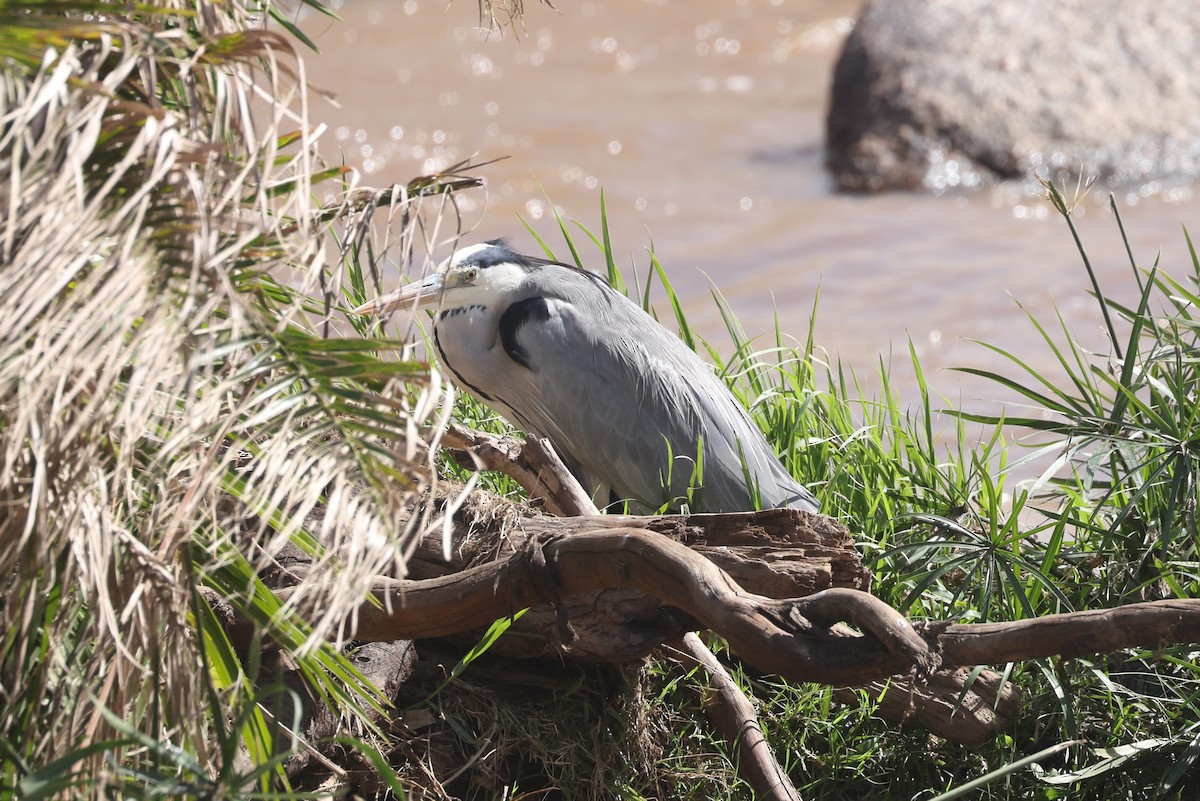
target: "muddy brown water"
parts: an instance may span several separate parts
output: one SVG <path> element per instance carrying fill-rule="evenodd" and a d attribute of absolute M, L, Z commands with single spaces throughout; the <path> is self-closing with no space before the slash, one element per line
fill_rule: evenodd
<path fill-rule="evenodd" d="M 464 159 L 509 158 L 481 169 L 488 188 L 464 196 L 469 242 L 507 236 L 519 250 L 538 252 L 519 215 L 565 255 L 550 207 L 598 232 L 603 187 L 616 251 L 644 271 L 651 240 L 697 330 L 726 351 L 728 340 L 710 292 L 719 289 L 745 327 L 768 347 L 776 311 L 785 332 L 803 339 L 816 292 L 820 291 L 816 343 L 875 387 L 878 361 L 894 352 L 894 378 L 904 400 L 915 398 L 915 380 L 905 354 L 911 337 L 933 388 L 972 409 L 996 411 L 1003 394 L 989 384 L 947 370 L 954 365 L 1001 369 L 1004 362 L 970 340 L 982 340 L 1009 349 L 1052 377 L 1062 373 L 1015 301 L 1051 326 L 1059 312 L 1085 346 L 1107 352 L 1106 337 L 1078 254 L 1064 222 L 1025 187 L 866 197 L 836 195 L 822 165 L 823 121 L 831 69 L 860 3 L 835 0 L 617 0 L 557 3 L 557 10 L 529 1 L 520 35 L 481 30 L 474 3 L 424 0 L 346 0 L 337 23 L 309 15 L 301 21 L 323 52 L 305 57 L 310 83 L 337 96 L 339 109 L 316 101 L 312 114 L 329 126 L 324 153 L 336 145 L 369 186 L 401 182 Z M 1200 226 L 1200 203 L 1191 188 L 1151 185 L 1117 190 L 1136 259 L 1148 266 L 1161 251 L 1163 265 L 1180 278 L 1189 268 L 1181 225 Z M 1105 290 L 1133 304 L 1135 284 L 1105 196 L 1099 186 L 1077 212 L 1078 224 Z"/>

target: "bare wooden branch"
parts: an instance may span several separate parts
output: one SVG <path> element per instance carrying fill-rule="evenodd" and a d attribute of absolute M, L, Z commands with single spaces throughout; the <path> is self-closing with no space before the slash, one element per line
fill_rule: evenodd
<path fill-rule="evenodd" d="M 994 673 L 952 668 L 1014 661 L 1053 655 L 1079 656 L 1131 647 L 1200 641 L 1200 601 L 1170 601 L 1001 624 L 912 626 L 898 612 L 863 591 L 869 581 L 845 528 L 822 516 L 787 510 L 740 514 L 642 517 L 598 516 L 594 505 L 546 442 L 512 440 L 455 427 L 447 435 L 447 445 L 468 449 L 471 466 L 498 469 L 515 478 L 551 512 L 578 518 L 518 517 L 491 511 L 460 529 L 456 542 L 476 541 L 451 564 L 441 562 L 441 541 L 419 548 L 415 564 L 426 558 L 423 581 L 376 580 L 372 589 L 384 603 L 383 611 L 365 604 L 359 613 L 357 638 L 370 641 L 438 636 L 475 629 L 525 607 L 534 607 L 520 623 L 544 636 L 516 640 L 569 650 L 577 657 L 622 661 L 640 656 L 667 639 L 683 636 L 687 658 L 705 666 L 714 700 L 708 710 L 743 751 L 744 775 L 761 797 L 795 798 L 794 788 L 776 781 L 782 775 L 763 739 L 750 703 L 737 686 L 709 668 L 721 665 L 689 630 L 710 628 L 723 636 L 742 660 L 762 671 L 801 681 L 861 685 L 881 696 L 879 713 L 893 722 L 912 721 L 959 743 L 982 743 L 1017 715 L 1018 695 Z"/>
<path fill-rule="evenodd" d="M 1131 604 L 1115 608 L 1066 613 L 1010 622 L 944 626 L 932 624 L 926 628 L 936 631 L 936 641 L 945 665 L 999 664 L 1054 656 L 1079 657 L 1137 647 L 1156 648 L 1179 643 L 1200 643 L 1200 599 L 1171 599 Z"/>
<path fill-rule="evenodd" d="M 527 492 L 531 498 L 543 500 L 547 511 L 556 516 L 599 515 L 594 503 L 560 459 L 548 440 L 529 437 L 523 443 L 511 437 L 496 436 L 451 423 L 441 439 L 445 447 L 463 452 L 467 458 L 458 460 L 461 465 L 472 470 L 486 469 L 501 472 L 517 481 Z"/>
<path fill-rule="evenodd" d="M 786 509 L 750 514 L 649 517 L 525 518 L 490 513 L 454 535 L 477 543 L 463 560 L 440 564 L 441 541 L 431 548 L 425 581 L 378 579 L 373 586 L 386 609 L 360 608 L 356 637 L 365 640 L 415 639 L 469 631 L 522 608 L 533 607 L 518 625 L 543 620 L 533 637 L 502 638 L 496 650 L 509 641 L 550 651 L 560 647 L 577 658 L 627 662 L 688 631 L 710 628 L 725 637 L 747 665 L 791 679 L 845 686 L 892 679 L 880 712 L 892 720 L 909 719 L 957 742 L 983 742 L 1015 715 L 1015 701 L 998 681 L 980 680 L 964 695 L 968 674 L 953 667 L 1003 663 L 1055 654 L 1079 656 L 1141 646 L 1154 648 L 1175 642 L 1200 642 L 1200 601 L 1168 601 L 999 624 L 967 625 L 919 624 L 913 632 L 898 613 L 863 593 L 848 590 L 867 581 L 846 530 L 827 518 Z"/>
<path fill-rule="evenodd" d="M 671 651 L 672 656 L 689 667 L 701 667 L 707 678 L 707 696 L 702 700 L 702 704 L 722 735 L 737 751 L 739 773 L 753 788 L 755 798 L 765 801 L 800 801 L 800 797 L 791 781 L 776 759 L 768 743 L 752 704 L 720 661 L 695 633 L 688 633 L 675 644 Z"/>
<path fill-rule="evenodd" d="M 701 515 L 629 516 L 610 515 L 570 518 L 530 516 L 520 508 L 481 491 L 472 493 L 460 508 L 460 524 L 453 534 L 452 561 L 444 562 L 442 533 L 431 534 L 408 562 L 410 578 L 434 578 L 511 555 L 535 543 L 607 528 L 643 527 L 681 543 L 725 571 L 741 587 L 752 587 L 757 594 L 778 598 L 802 597 L 833 587 L 865 588 L 869 580 L 849 531 L 828 517 L 783 508 L 758 512 Z M 513 658 L 537 656 L 567 646 L 575 658 L 627 663 L 646 655 L 666 641 L 677 639 L 692 628 L 692 620 L 665 607 L 659 599 L 629 589 L 605 588 L 589 594 L 565 595 L 561 606 L 533 608 L 516 624 L 516 631 L 526 636 L 501 639 L 494 649 Z M 573 633 L 568 643 L 557 638 L 559 613 L 566 610 Z"/>

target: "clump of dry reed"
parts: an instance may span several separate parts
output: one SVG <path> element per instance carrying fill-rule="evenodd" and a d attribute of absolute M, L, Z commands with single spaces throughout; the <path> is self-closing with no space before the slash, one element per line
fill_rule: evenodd
<path fill-rule="evenodd" d="M 403 572 L 405 551 L 435 516 L 417 502 L 433 473 L 417 424 L 443 415 L 446 395 L 397 342 L 339 338 L 337 308 L 369 281 L 356 262 L 378 208 L 409 224 L 382 246 L 409 258 L 424 235 L 420 198 L 473 184 L 468 179 L 430 180 L 382 194 L 360 190 L 351 176 L 322 164 L 308 119 L 303 64 L 287 38 L 272 31 L 254 2 L 167 1 L 134 12 L 119 5 L 37 3 L 0 10 L 0 215 L 0 585 L 0 784 L 91 795 L 104 782 L 228 782 L 247 730 L 252 760 L 264 765 L 273 747 L 249 681 L 203 600 L 222 595 L 282 643 L 321 692 L 354 707 L 353 676 L 329 645 L 365 591 L 361 576 Z M 288 541 L 314 553 L 321 578 L 279 609 L 264 597 L 255 571 Z M 334 204 L 317 207 L 314 183 L 336 177 Z M 320 505 L 320 527 L 305 528 Z"/>

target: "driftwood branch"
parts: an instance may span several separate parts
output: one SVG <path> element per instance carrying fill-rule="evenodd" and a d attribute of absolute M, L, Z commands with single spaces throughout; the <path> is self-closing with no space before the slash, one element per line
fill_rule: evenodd
<path fill-rule="evenodd" d="M 796 681 L 814 681 L 843 687 L 892 680 L 880 711 L 894 721 L 909 719 L 957 742 L 978 743 L 993 735 L 998 724 L 1015 717 L 1016 698 L 988 672 L 976 679 L 967 695 L 968 673 L 957 668 L 1060 655 L 1082 656 L 1134 647 L 1154 648 L 1177 642 L 1200 642 L 1200 600 L 1162 601 L 1006 623 L 910 625 L 900 614 L 866 593 L 846 588 L 831 588 L 806 597 L 777 599 L 746 592 L 733 578 L 690 547 L 663 534 L 629 526 L 607 527 L 612 522 L 601 516 L 589 522 L 603 525 L 595 530 L 573 530 L 569 536 L 525 540 L 518 551 L 447 576 L 421 580 L 376 579 L 372 587 L 384 608 L 363 604 L 355 637 L 366 642 L 435 637 L 476 629 L 529 606 L 550 610 L 548 636 L 559 630 L 558 622 L 573 616 L 556 614 L 572 599 L 626 588 L 657 604 L 675 624 L 647 645 L 660 644 L 667 632 L 678 638 L 686 630 L 711 629 L 725 638 L 739 658 L 756 669 Z"/>
<path fill-rule="evenodd" d="M 707 678 L 706 695 L 702 700 L 703 706 L 722 734 L 736 751 L 739 772 L 754 790 L 754 797 L 763 801 L 800 801 L 800 797 L 791 781 L 774 756 L 752 704 L 723 665 L 695 633 L 688 633 L 676 643 L 670 652 L 675 659 L 690 668 L 700 667 Z"/>
<path fill-rule="evenodd" d="M 468 469 L 477 470 L 483 469 L 501 472 L 516 480 L 526 491 L 532 499 L 540 499 L 550 514 L 567 517 L 599 514 L 597 507 L 563 463 L 547 440 L 530 437 L 523 441 L 478 431 L 452 423 L 442 435 L 442 444 L 447 448 L 458 451 L 465 457 L 457 461 Z"/>
<path fill-rule="evenodd" d="M 797 518 L 793 513 L 778 510 L 751 516 L 710 516 L 645 518 L 593 517 L 585 521 L 552 520 L 550 530 L 542 530 L 537 519 L 523 519 L 521 528 L 532 537 L 570 533 L 603 525 L 641 525 L 683 542 L 729 573 L 741 587 L 754 587 L 759 593 L 776 599 L 804 596 L 832 587 L 865 588 L 868 578 L 846 531 L 822 517 Z M 911 721 L 953 741 L 970 744 L 983 743 L 1017 717 L 1020 693 L 996 674 L 985 669 L 972 676 L 962 671 L 938 671 L 917 681 L 907 675 L 869 683 L 863 688 L 878 698 L 878 714 L 897 725 Z M 570 487 L 576 482 L 544 440 L 536 449 L 511 439 L 490 437 L 456 429 L 454 442 L 473 448 L 472 464 L 504 472 L 522 484 L 532 497 L 545 496 L 545 507 L 565 514 L 592 515 L 594 506 L 572 503 Z M 578 620 L 581 607 L 588 615 L 572 650 L 620 656 L 612 644 L 625 643 L 632 657 L 640 642 L 621 623 L 632 618 L 643 623 L 652 618 L 652 610 L 631 611 L 632 599 L 624 597 L 617 615 L 598 619 L 595 606 L 567 601 L 572 617 Z M 718 695 L 714 710 L 754 709 L 735 684 L 713 680 L 708 690 Z M 756 717 L 733 723 L 718 713 L 712 717 L 728 741 L 736 740 L 741 730 L 758 726 Z M 544 633 L 561 626 L 558 613 L 536 612 L 525 619 L 525 627 L 535 627 L 540 616 Z M 769 791 L 754 780 L 752 766 L 746 777 L 760 795 Z M 599 647 L 587 643 L 588 632 L 596 630 Z M 857 701 L 854 691 L 841 691 L 844 700 Z M 556 477 L 554 481 L 532 480 L 549 472 Z M 645 625 L 638 626 L 645 644 Z M 733 692 L 739 697 L 718 697 Z"/>
<path fill-rule="evenodd" d="M 934 638 L 946 665 L 967 666 L 1032 660 L 1051 656 L 1080 657 L 1138 647 L 1158 648 L 1173 644 L 1200 642 L 1200 599 L 1171 599 L 1136 603 L 1110 609 L 1070 612 L 1011 622 L 943 626 L 935 623 L 924 626 L 926 636 Z"/>
<path fill-rule="evenodd" d="M 564 597 L 610 588 L 632 588 L 687 614 L 698 628 L 708 628 L 724 637 L 739 657 L 760 670 L 796 681 L 812 681 L 836 685 L 861 684 L 914 670 L 926 674 L 939 665 L 946 668 L 1034 659 L 1054 655 L 1074 657 L 1135 647 L 1155 648 L 1179 642 L 1200 642 L 1200 598 L 1146 602 L 1113 609 L 1058 614 L 1023 621 L 983 624 L 925 624 L 915 629 L 902 615 L 866 592 L 836 588 L 798 599 L 774 599 L 745 592 L 727 574 L 687 547 L 640 528 L 615 528 L 576 534 L 529 546 L 513 556 L 440 578 L 415 581 L 378 579 L 371 585 L 383 608 L 366 602 L 359 611 L 358 640 L 373 641 L 435 637 L 476 628 L 527 607 L 561 603 Z"/>
<path fill-rule="evenodd" d="M 906 619 L 869 594 L 836 588 L 796 600 L 776 600 L 744 592 L 723 570 L 685 546 L 642 529 L 618 528 L 577 534 L 533 545 L 505 560 L 481 565 L 449 576 L 417 581 L 376 579 L 371 586 L 382 607 L 365 602 L 358 612 L 357 640 L 374 641 L 436 637 L 479 627 L 528 607 L 561 603 L 564 597 L 614 588 L 635 589 L 687 614 L 701 626 L 721 634 L 740 657 L 757 668 L 789 679 L 834 684 L 859 683 L 917 668 L 930 671 L 937 661 Z M 867 637 L 832 622 L 845 620 L 867 628 L 873 636 Z M 809 613 L 823 622 L 811 623 Z"/>

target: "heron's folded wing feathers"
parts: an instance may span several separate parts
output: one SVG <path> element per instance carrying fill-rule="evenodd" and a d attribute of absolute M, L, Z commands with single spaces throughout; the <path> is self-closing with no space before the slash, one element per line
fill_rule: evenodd
<path fill-rule="evenodd" d="M 652 506 L 673 496 L 663 489 L 669 441 L 677 446 L 671 480 L 672 493 L 686 491 L 701 427 L 698 411 L 678 367 L 658 354 L 669 334 L 630 303 L 583 275 L 534 276 L 543 280 L 529 282 L 501 320 L 501 341 L 512 359 L 527 372 L 530 422 L 591 475 L 611 485 L 620 496 L 632 498 Z M 668 350 L 680 344 L 667 342 Z"/>
<path fill-rule="evenodd" d="M 812 496 L 787 473 L 771 446 L 711 368 L 678 339 L 632 303 L 592 275 L 564 267 L 551 267 L 531 274 L 500 321 L 500 338 L 524 385 L 532 425 L 595 478 L 613 487 L 620 496 L 635 499 L 650 507 L 678 499 L 687 491 L 701 441 L 704 451 L 702 505 L 707 511 L 735 511 L 753 508 L 745 477 L 749 474 L 757 487 L 762 505 L 817 509 Z"/>

